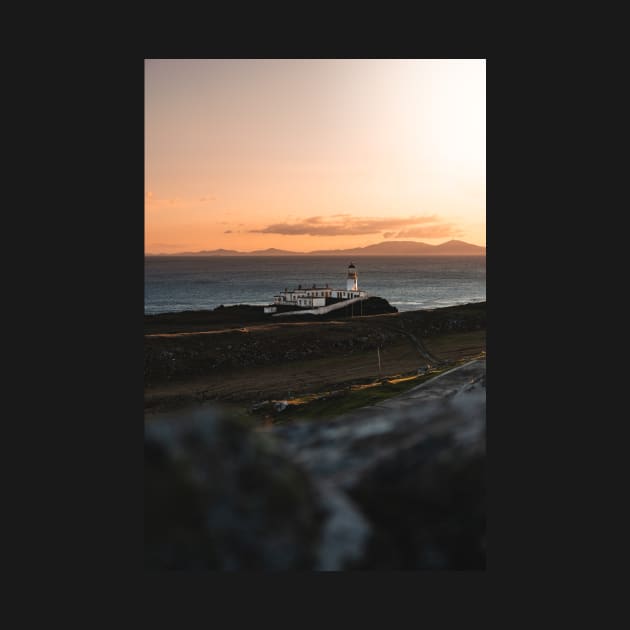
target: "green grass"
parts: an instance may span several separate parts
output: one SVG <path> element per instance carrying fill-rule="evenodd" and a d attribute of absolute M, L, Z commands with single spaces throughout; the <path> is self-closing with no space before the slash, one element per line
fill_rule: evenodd
<path fill-rule="evenodd" d="M 324 420 L 332 418 L 363 407 L 373 405 L 404 392 L 456 366 L 458 363 L 436 369 L 424 375 L 402 375 L 370 383 L 355 385 L 339 390 L 317 394 L 312 394 L 286 400 L 288 407 L 279 413 L 273 407 L 274 400 L 270 405 L 250 413 L 276 424 L 283 424 L 297 419 Z"/>

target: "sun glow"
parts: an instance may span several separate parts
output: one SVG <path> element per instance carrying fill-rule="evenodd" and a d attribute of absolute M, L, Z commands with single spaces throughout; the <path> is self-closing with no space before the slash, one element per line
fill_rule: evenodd
<path fill-rule="evenodd" d="M 303 251 L 363 246 L 389 239 L 405 238 L 437 243 L 454 238 L 485 246 L 485 60 L 399 60 L 146 60 L 145 73 L 145 245 L 147 253 L 223 248 L 245 251 L 270 247 Z"/>

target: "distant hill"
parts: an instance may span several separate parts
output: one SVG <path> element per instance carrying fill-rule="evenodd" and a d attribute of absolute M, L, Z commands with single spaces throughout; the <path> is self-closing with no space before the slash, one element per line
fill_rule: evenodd
<path fill-rule="evenodd" d="M 311 255 L 349 255 L 353 256 L 370 255 L 479 255 L 485 255 L 486 248 L 467 243 L 460 241 L 453 240 L 437 245 L 431 245 L 423 242 L 407 241 L 386 241 L 365 247 L 339 250 L 322 250 L 310 252 Z"/>
<path fill-rule="evenodd" d="M 195 252 L 180 252 L 168 254 L 147 254 L 147 256 L 279 256 L 286 255 L 295 256 L 304 255 L 304 252 L 296 252 L 271 248 L 263 250 L 258 250 L 250 252 L 242 252 L 235 250 L 218 249 L 212 250 L 202 250 Z"/>
<path fill-rule="evenodd" d="M 442 255 L 458 256 L 471 255 L 486 256 L 486 248 L 457 240 L 451 240 L 438 245 L 431 245 L 423 242 L 407 241 L 385 241 L 380 243 L 358 248 L 330 250 L 317 250 L 309 252 L 296 252 L 272 248 L 247 252 L 241 252 L 234 250 L 217 249 L 213 250 L 204 250 L 196 252 L 185 252 L 167 255 L 176 256 L 381 256 L 401 256 L 408 255 L 412 256 L 425 255 L 431 256 Z"/>
<path fill-rule="evenodd" d="M 471 244 L 458 240 L 451 240 L 436 246 L 435 247 L 436 249 L 449 254 L 456 252 L 459 254 L 480 255 L 486 255 L 486 248 Z"/>
<path fill-rule="evenodd" d="M 234 250 L 218 249 L 213 250 L 202 250 L 195 252 L 183 252 L 172 254 L 166 254 L 164 255 L 185 256 L 240 256 L 244 255 L 244 253 Z"/>
<path fill-rule="evenodd" d="M 293 256 L 298 255 L 303 255 L 303 252 L 295 252 L 286 250 L 282 250 L 274 248 L 268 248 L 268 249 L 249 252 L 248 255 L 272 255 L 276 256 L 289 255 Z"/>

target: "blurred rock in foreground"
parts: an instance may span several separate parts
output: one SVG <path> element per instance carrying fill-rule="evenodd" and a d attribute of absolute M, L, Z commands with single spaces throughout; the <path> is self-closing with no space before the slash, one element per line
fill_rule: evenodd
<path fill-rule="evenodd" d="M 473 361 L 395 398 L 329 422 L 302 422 L 265 431 L 254 431 L 218 410 L 206 409 L 184 418 L 150 421 L 145 428 L 145 566 L 149 569 L 280 570 L 485 569 L 485 361 Z"/>

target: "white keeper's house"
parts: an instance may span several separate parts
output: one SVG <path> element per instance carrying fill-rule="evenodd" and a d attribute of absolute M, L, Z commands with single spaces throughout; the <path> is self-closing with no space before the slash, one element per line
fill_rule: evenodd
<path fill-rule="evenodd" d="M 318 287 L 314 285 L 310 288 L 304 288 L 300 285 L 297 289 L 286 289 L 274 297 L 274 304 L 281 305 L 295 306 L 305 308 L 313 308 L 325 306 L 339 301 L 343 301 L 358 298 L 366 298 L 368 294 L 364 291 L 358 289 L 358 273 L 355 266 L 352 262 L 347 269 L 346 289 L 335 289 L 331 288 L 327 285 L 324 287 Z"/>

